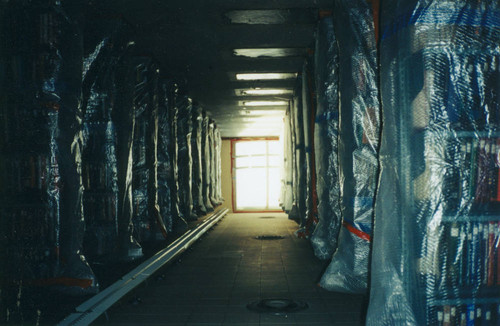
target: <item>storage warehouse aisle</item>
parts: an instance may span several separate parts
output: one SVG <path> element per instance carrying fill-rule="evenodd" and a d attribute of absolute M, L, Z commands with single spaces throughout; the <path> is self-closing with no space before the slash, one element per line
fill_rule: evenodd
<path fill-rule="evenodd" d="M 167 0 L 0 0 L 0 325 L 52 325 L 66 317 L 60 325 L 89 325 L 126 292 L 127 296 L 109 311 L 110 324 L 285 324 L 344 324 L 434 326 L 500 326 L 500 0 Z M 148 280 L 149 287 L 129 293 L 164 263 L 213 226 L 228 210 L 235 213 L 282 211 L 284 215 L 230 215 L 161 278 Z M 271 298 L 253 308 L 310 308 L 283 315 L 249 312 L 245 305 L 260 298 Z M 284 236 L 277 239 L 254 239 L 257 235 Z"/>
<path fill-rule="evenodd" d="M 252 325 L 361 325 L 365 312 L 365 296 L 327 292 L 316 285 L 326 264 L 312 256 L 309 242 L 294 235 L 297 225 L 283 214 L 272 213 L 248 214 L 229 214 L 191 250 L 182 256 L 179 263 L 166 267 L 143 288 L 137 291 L 137 296 L 120 304 L 108 312 L 109 321 L 101 318 L 96 325 Z M 264 298 L 289 298 L 299 301 L 305 301 L 309 307 L 302 311 L 285 314 L 260 313 L 247 310 L 247 304 Z M 282 240 L 259 240 L 255 238 L 262 235 L 283 236 Z"/>

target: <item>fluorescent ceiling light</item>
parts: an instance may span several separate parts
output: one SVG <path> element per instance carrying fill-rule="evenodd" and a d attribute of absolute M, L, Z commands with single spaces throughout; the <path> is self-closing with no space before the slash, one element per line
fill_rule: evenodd
<path fill-rule="evenodd" d="M 283 110 L 246 110 L 241 112 L 244 115 L 259 115 L 278 116 L 283 116 L 284 112 Z"/>
<path fill-rule="evenodd" d="M 251 89 L 241 90 L 241 94 L 244 95 L 293 95 L 293 90 L 283 89 L 263 89 L 257 88 L 255 89 Z"/>
<path fill-rule="evenodd" d="M 266 117 L 258 116 L 247 116 L 249 117 L 244 117 L 237 121 L 250 122 L 256 122 L 254 121 L 260 122 L 264 124 L 274 124 L 277 122 L 281 122 L 283 118 L 283 116 Z"/>
<path fill-rule="evenodd" d="M 237 73 L 236 75 L 236 79 L 239 80 L 266 80 L 285 79 L 292 79 L 297 77 L 297 73 Z"/>
<path fill-rule="evenodd" d="M 288 101 L 244 101 L 243 104 L 245 106 L 283 106 L 288 105 Z"/>
<path fill-rule="evenodd" d="M 266 57 L 271 58 L 297 56 L 305 55 L 307 51 L 303 48 L 241 48 L 237 49 L 234 49 L 233 52 L 235 56 L 241 56 L 253 58 Z"/>

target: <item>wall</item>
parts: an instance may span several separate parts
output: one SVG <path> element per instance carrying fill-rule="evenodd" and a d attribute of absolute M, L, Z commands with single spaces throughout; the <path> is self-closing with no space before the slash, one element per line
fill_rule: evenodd
<path fill-rule="evenodd" d="M 224 201 L 220 207 L 227 208 L 232 212 L 232 182 L 231 159 L 231 139 L 223 139 L 222 142 L 221 160 L 222 162 L 222 196 L 224 199 Z"/>

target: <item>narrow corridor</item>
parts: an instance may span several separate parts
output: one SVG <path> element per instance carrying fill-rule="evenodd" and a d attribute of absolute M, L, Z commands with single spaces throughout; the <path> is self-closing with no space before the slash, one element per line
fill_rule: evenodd
<path fill-rule="evenodd" d="M 309 242 L 294 236 L 298 225 L 284 214 L 256 213 L 254 214 L 229 214 L 191 250 L 182 256 L 180 262 L 166 267 L 144 287 L 135 292 L 136 298 L 127 299 L 108 312 L 109 321 L 104 320 L 104 315 L 96 324 L 109 326 L 120 325 L 209 325 L 294 325 L 323 326 L 340 325 L 346 326 L 363 324 L 366 298 L 362 296 L 336 293 L 325 291 L 316 285 L 327 263 L 314 258 Z M 287 314 L 256 313 L 247 309 L 247 304 L 265 298 L 289 298 L 307 302 L 309 309 Z M 272 235 L 284 237 L 277 240 L 259 240 L 255 238 L 261 235 Z"/>

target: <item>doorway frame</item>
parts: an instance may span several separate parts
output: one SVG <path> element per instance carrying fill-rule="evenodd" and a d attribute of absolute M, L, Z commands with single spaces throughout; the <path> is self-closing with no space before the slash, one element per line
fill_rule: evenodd
<path fill-rule="evenodd" d="M 274 136 L 270 137 L 248 137 L 234 138 L 230 138 L 230 145 L 231 167 L 231 185 L 232 209 L 234 213 L 280 213 L 284 211 L 279 209 L 261 210 L 263 209 L 247 210 L 249 209 L 243 210 L 237 209 L 236 202 L 236 186 L 235 163 L 235 143 L 242 141 L 278 141 L 280 140 L 278 136 Z"/>

